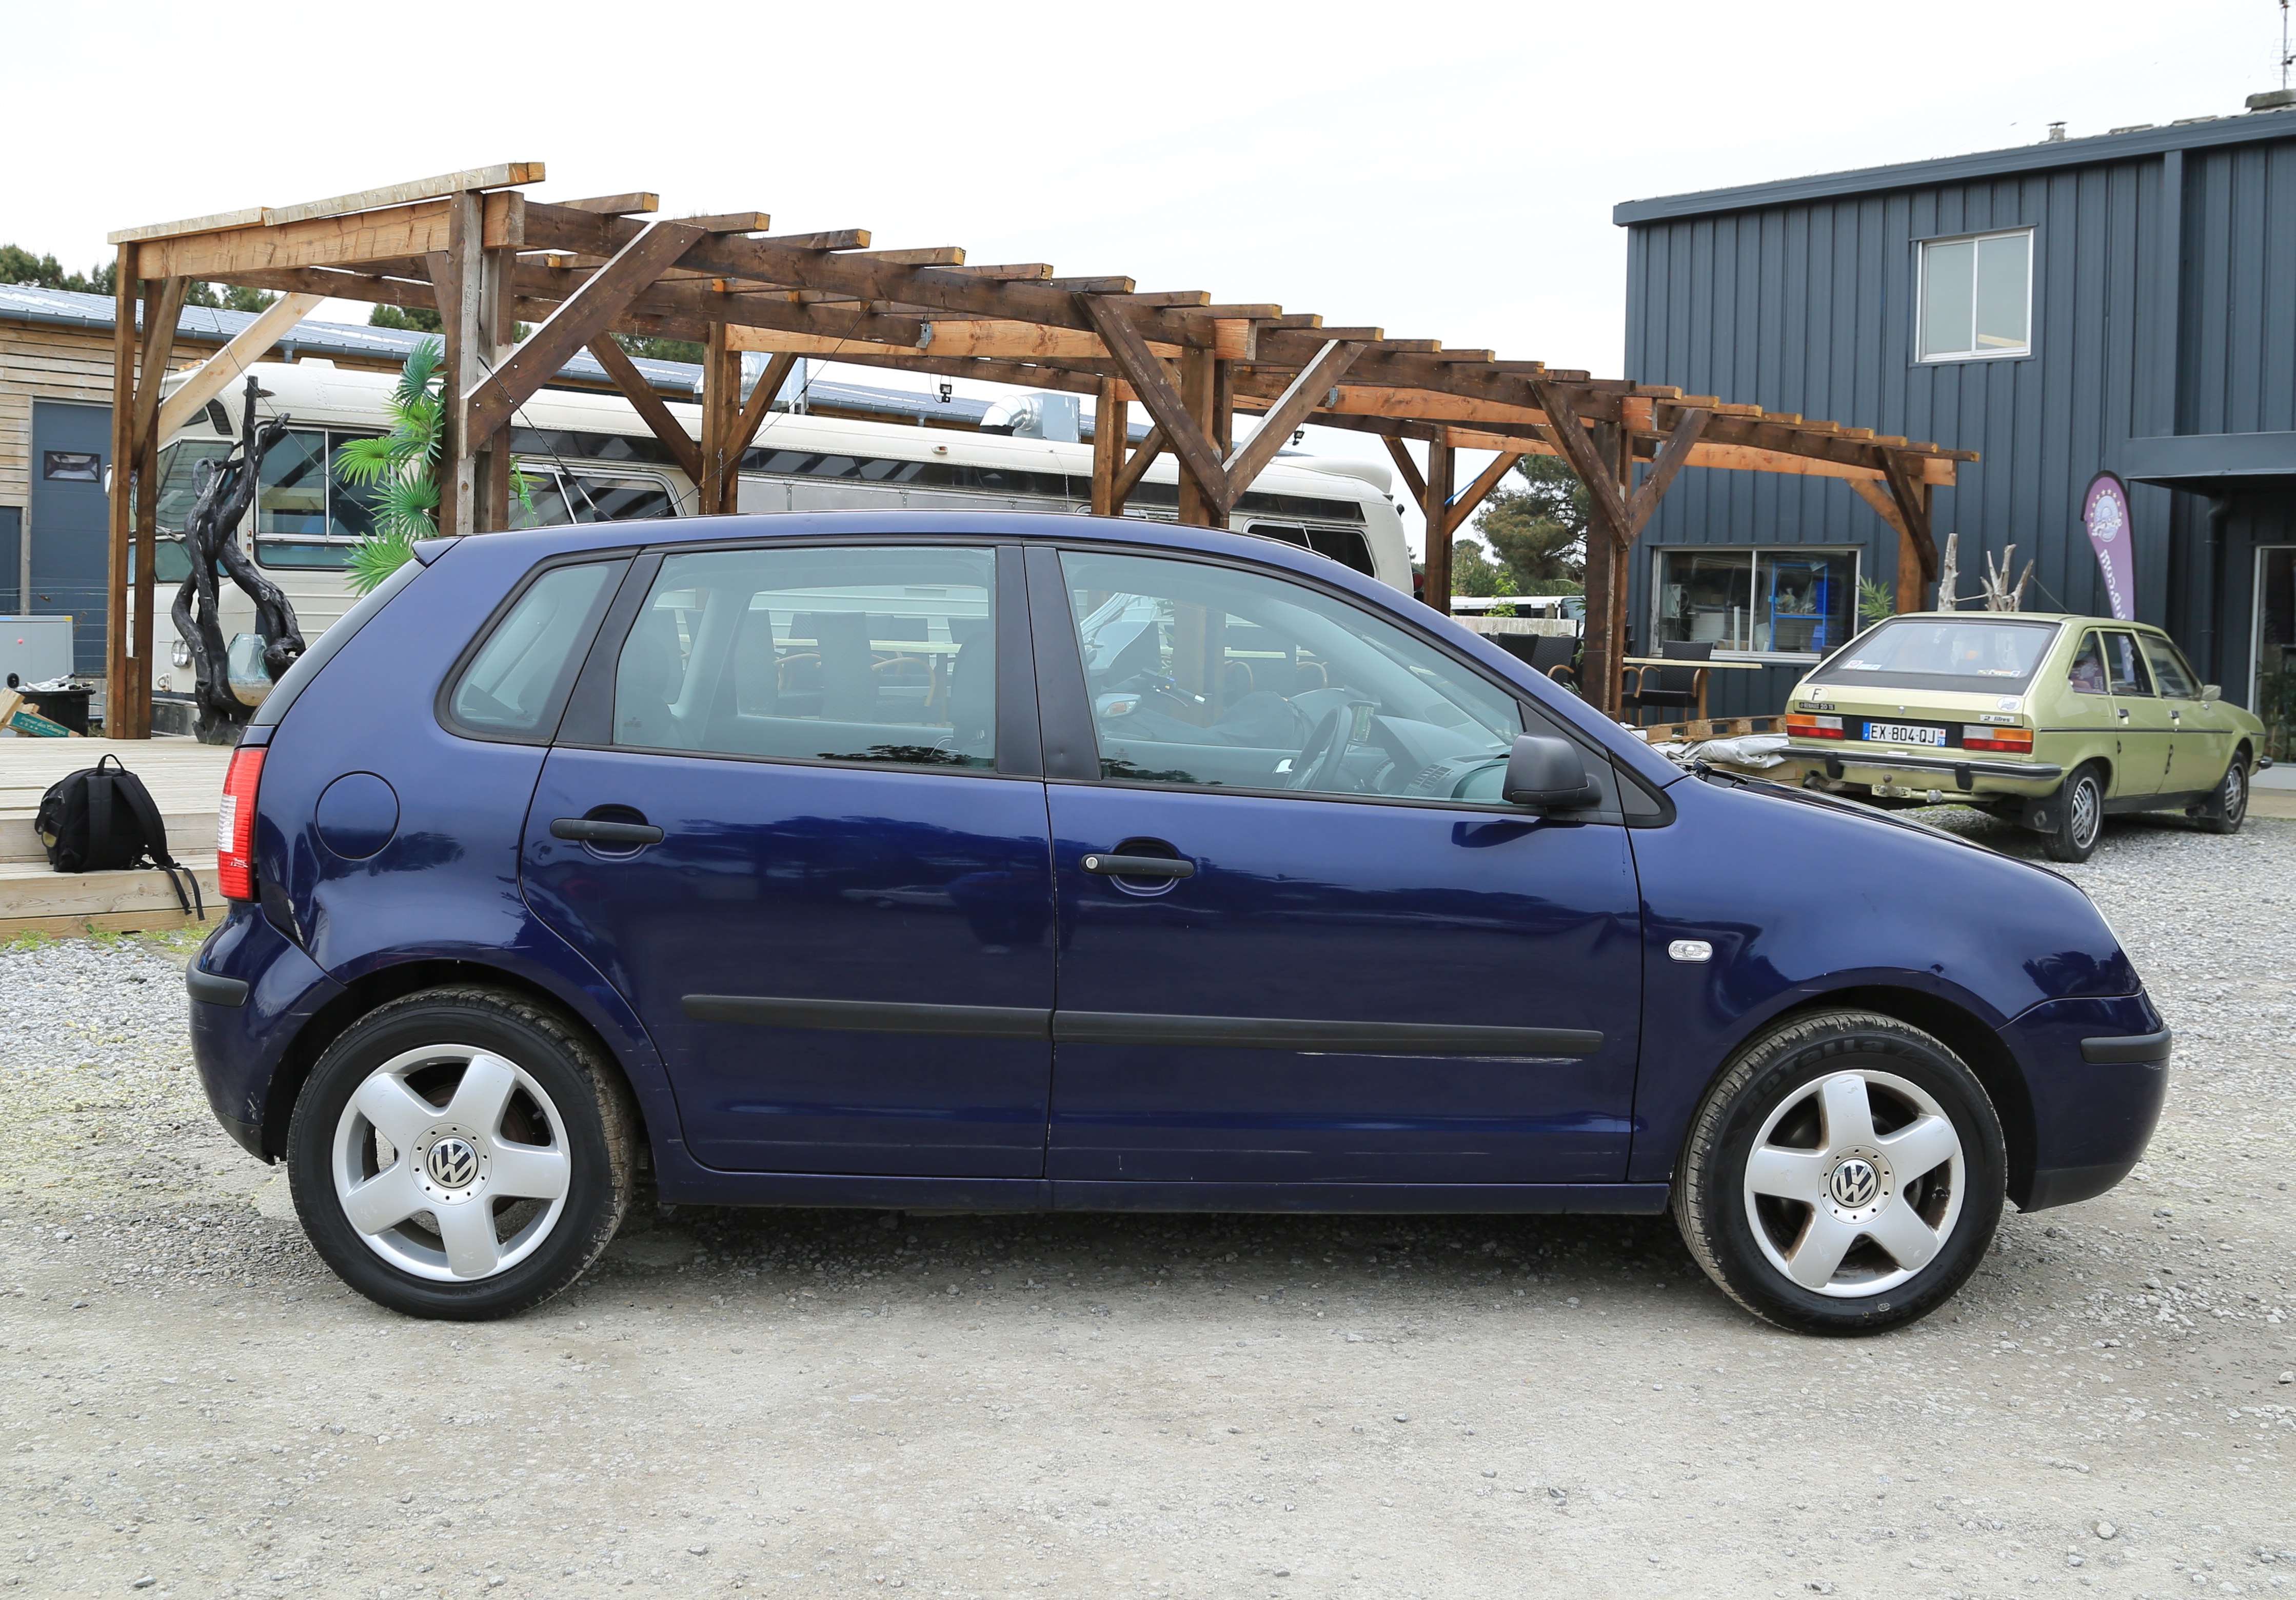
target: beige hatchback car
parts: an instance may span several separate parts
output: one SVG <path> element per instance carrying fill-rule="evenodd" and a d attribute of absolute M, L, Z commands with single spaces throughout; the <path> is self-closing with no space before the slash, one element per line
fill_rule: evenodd
<path fill-rule="evenodd" d="M 1776 775 L 1887 805 L 1951 803 L 1977 805 L 2043 834 L 2045 853 L 2061 861 L 2084 861 L 2095 849 L 2109 813 L 2179 810 L 2210 831 L 2231 833 L 2246 815 L 2250 772 L 2267 764 L 2261 721 L 2201 682 L 2167 633 L 2145 624 L 2061 614 L 1939 612 L 1897 615 L 1859 635 L 1813 670 L 1792 692 L 1786 716 L 1788 767 Z"/>

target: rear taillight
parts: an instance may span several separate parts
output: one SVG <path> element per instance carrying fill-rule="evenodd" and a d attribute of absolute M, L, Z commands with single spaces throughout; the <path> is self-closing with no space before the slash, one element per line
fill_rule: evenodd
<path fill-rule="evenodd" d="M 218 881 L 222 895 L 234 901 L 250 901 L 256 898 L 253 835 L 260 777 L 266 748 L 242 747 L 234 750 L 227 771 L 217 814 Z"/>
<path fill-rule="evenodd" d="M 1784 719 L 1788 736 L 1831 739 L 1841 739 L 1846 738 L 1842 717 L 1836 715 L 1817 715 L 1790 714 Z"/>
<path fill-rule="evenodd" d="M 2021 755 L 2030 755 L 2033 744 L 2033 732 L 2031 729 L 1977 725 L 1963 725 L 1963 742 L 1964 748 Z"/>

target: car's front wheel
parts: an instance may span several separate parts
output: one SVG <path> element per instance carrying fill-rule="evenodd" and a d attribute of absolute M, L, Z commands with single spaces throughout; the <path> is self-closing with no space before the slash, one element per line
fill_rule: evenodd
<path fill-rule="evenodd" d="M 2104 816 L 2103 779 L 2095 765 L 2085 765 L 2077 770 L 2063 784 L 2052 808 L 2055 824 L 2042 836 L 2043 852 L 2052 860 L 2065 862 L 2085 862 L 2093 853 L 2101 837 Z"/>
<path fill-rule="evenodd" d="M 1723 1291 L 1755 1314 L 1791 1330 L 1861 1335 L 1901 1326 L 1928 1314 L 1954 1294 L 1980 1261 L 1997 1223 L 2004 1196 L 2005 1157 L 1999 1122 L 1981 1083 L 1956 1054 L 1937 1039 L 1893 1017 L 1839 1010 L 1784 1024 L 1744 1049 L 1712 1086 L 1693 1120 L 1674 1190 L 1675 1216 L 1693 1256 Z"/>
<path fill-rule="evenodd" d="M 330 1045 L 300 1090 L 289 1129 L 288 1165 L 297 1211 L 316 1249 L 348 1285 L 390 1309 L 430 1318 L 484 1319 L 524 1310 L 567 1287 L 607 1246 L 633 1196 L 637 1115 L 626 1087 L 594 1041 L 564 1017 L 522 997 L 488 988 L 424 990 L 382 1006 L 351 1025 Z"/>
<path fill-rule="evenodd" d="M 2249 803 L 2249 772 L 2246 756 L 2235 754 L 2210 799 L 2192 813 L 2202 831 L 2226 836 L 2238 831 L 2243 823 Z"/>

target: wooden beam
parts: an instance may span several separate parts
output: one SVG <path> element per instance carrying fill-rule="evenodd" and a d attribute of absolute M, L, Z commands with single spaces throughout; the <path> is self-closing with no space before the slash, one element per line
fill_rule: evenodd
<path fill-rule="evenodd" d="M 442 458 L 439 471 L 440 534 L 456 537 L 484 530 L 478 459 L 486 439 L 472 426 L 473 395 L 494 355 L 481 314 L 483 281 L 483 219 L 477 196 L 464 193 L 440 202 L 448 213 L 445 251 L 433 253 L 433 284 L 442 320 L 446 371 L 446 412 Z"/>
<path fill-rule="evenodd" d="M 149 282 L 144 285 L 142 362 L 136 388 L 131 454 L 140 460 L 153 439 L 163 384 L 172 355 L 180 316 L 189 286 L 189 280 L 168 279 L 161 285 L 155 303 Z"/>
<path fill-rule="evenodd" d="M 119 230 L 107 237 L 115 245 L 264 225 L 273 226 L 368 211 L 465 192 L 499 189 L 543 181 L 546 171 L 542 162 L 504 164 L 452 173 L 283 208 L 253 208 L 234 212 Z M 560 203 L 583 206 L 579 201 Z"/>
<path fill-rule="evenodd" d="M 1456 497 L 1447 507 L 1446 519 L 1447 531 L 1453 535 L 1524 455 L 1520 452 L 1505 452 L 1496 456 L 1468 487 Z"/>
<path fill-rule="evenodd" d="M 1092 509 L 1094 516 L 1119 517 L 1123 510 L 1114 493 L 1115 483 L 1124 463 L 1124 453 L 1128 439 L 1128 403 L 1119 396 L 1119 384 L 1111 378 L 1101 381 L 1095 412 Z"/>
<path fill-rule="evenodd" d="M 1393 435 L 1383 436 L 1383 442 L 1409 493 L 1409 497 L 1415 502 L 1423 503 L 1427 498 L 1427 483 L 1400 438 Z"/>
<path fill-rule="evenodd" d="M 660 195 L 650 192 L 631 192 L 619 194 L 552 202 L 570 208 L 603 215 L 623 216 L 652 214 L 660 209 Z"/>
<path fill-rule="evenodd" d="M 310 293 L 287 293 L 256 314 L 255 320 L 197 368 L 159 407 L 154 433 L 164 442 L 238 379 L 250 364 L 264 358 L 282 337 L 317 307 L 323 297 Z"/>
<path fill-rule="evenodd" d="M 1709 412 L 1694 410 L 1683 413 L 1639 488 L 1636 490 L 1627 508 L 1627 533 L 1629 540 L 1638 536 L 1655 510 L 1675 476 L 1691 457 L 1702 432 L 1710 419 Z"/>
<path fill-rule="evenodd" d="M 701 453 L 696 444 L 612 335 L 603 334 L 586 347 L 598 362 L 691 481 L 700 484 L 703 470 Z"/>
<path fill-rule="evenodd" d="M 800 358 L 794 355 L 783 355 L 770 358 L 736 419 L 732 437 L 726 444 L 728 492 L 726 510 L 729 513 L 738 511 L 738 478 L 742 460 L 752 444 L 771 407 Z M 739 362 L 734 367 L 738 377 Z"/>
<path fill-rule="evenodd" d="M 1577 415 L 1570 393 L 1543 380 L 1530 379 L 1525 381 L 1539 408 L 1551 418 L 1550 430 L 1564 458 L 1587 488 L 1592 512 L 1587 553 L 1587 598 L 1581 692 L 1605 714 L 1616 719 L 1620 706 L 1623 637 L 1618 620 L 1623 600 L 1626 552 L 1631 545 L 1630 519 L 1613 463 L 1606 461 Z"/>
<path fill-rule="evenodd" d="M 1899 541 L 1898 603 L 1901 609 L 1923 610 L 1923 587 L 1938 576 L 1939 559 L 1930 524 L 1928 487 L 1907 472 L 1904 460 L 1894 452 L 1883 452 L 1887 486 L 1902 518 L 1901 527 L 1906 536 Z M 1913 604 L 1907 604 L 1909 591 Z"/>
<path fill-rule="evenodd" d="M 355 265 L 361 262 L 425 255 L 446 248 L 454 200 L 443 199 L 352 215 L 323 216 L 284 224 L 152 241 L 136 246 L 136 272 L 144 277 L 184 276 L 201 280 L 228 280 L 234 273 L 296 266 Z M 525 210 L 524 196 L 514 192 L 482 196 L 485 244 L 488 249 L 521 245 Z"/>
<path fill-rule="evenodd" d="M 1186 413 L 1215 461 L 1223 454 L 1214 424 L 1218 359 L 1209 352 L 1193 349 L 1184 352 L 1179 362 L 1179 388 Z M 1177 491 L 1177 520 L 1185 526 L 1218 527 L 1226 519 L 1221 510 L 1227 487 L 1224 469 L 1217 480 L 1210 481 L 1185 469 Z"/>
<path fill-rule="evenodd" d="M 988 358 L 1028 361 L 1098 360 L 1107 354 L 1101 338 L 1094 333 L 996 319 L 906 322 L 901 318 L 877 317 L 871 322 L 920 330 L 921 337 L 910 344 L 896 344 L 859 331 L 834 334 L 789 332 L 747 327 L 738 335 L 740 349 L 834 356 L 857 341 L 883 344 L 882 354 L 929 354 L 943 359 Z M 1146 347 L 1158 356 L 1176 357 L 1184 347 L 1152 341 Z M 833 308 L 813 307 L 812 314 L 825 321 L 837 315 Z"/>
<path fill-rule="evenodd" d="M 1167 448 L 1167 440 L 1160 424 L 1152 427 L 1141 445 L 1133 451 L 1116 475 L 1111 488 L 1111 497 L 1119 516 L 1123 505 L 1157 459 Z"/>
<path fill-rule="evenodd" d="M 1329 342 L 1322 355 L 1301 372 L 1264 415 L 1261 427 L 1247 443 L 1234 451 L 1224 464 L 1231 494 L 1228 502 L 1221 508 L 1223 516 L 1233 510 L 1234 502 L 1269 463 L 1293 431 L 1324 401 L 1350 365 L 1363 354 L 1363 345 L 1336 340 Z"/>
<path fill-rule="evenodd" d="M 571 357 L 605 332 L 647 286 L 708 233 L 682 223 L 652 223 L 609 265 L 594 274 L 492 372 L 476 371 L 460 377 L 464 396 L 472 404 L 472 426 L 486 436 L 508 424 L 513 410 L 531 397 Z"/>
<path fill-rule="evenodd" d="M 1596 530 L 1603 537 L 1621 547 L 1631 541 L 1629 513 L 1613 473 L 1578 420 L 1567 394 L 1535 379 L 1529 385 L 1539 399 L 1542 414 L 1553 418 L 1550 431 L 1562 448 L 1561 453 L 1588 489 Z"/>
<path fill-rule="evenodd" d="M 1097 328 L 1107 348 L 1178 459 L 1185 475 L 1216 504 L 1232 503 L 1224 470 L 1203 427 L 1172 383 L 1164 366 L 1128 316 L 1099 297 L 1078 296 L 1077 300 Z M 1199 403 L 1209 405 L 1209 384 Z"/>
<path fill-rule="evenodd" d="M 722 323 L 711 323 L 703 362 L 701 456 L 704 472 L 698 483 L 697 515 L 725 515 L 729 481 L 734 476 L 727 472 L 726 448 L 741 411 L 739 387 L 741 355 L 726 342 L 727 327 Z"/>

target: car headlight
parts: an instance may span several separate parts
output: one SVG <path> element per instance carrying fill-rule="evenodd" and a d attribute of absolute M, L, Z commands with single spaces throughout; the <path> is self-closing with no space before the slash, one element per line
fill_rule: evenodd
<path fill-rule="evenodd" d="M 187 642 L 179 636 L 174 641 L 171 651 L 171 660 L 176 668 L 186 668 L 192 665 L 192 654 Z"/>

